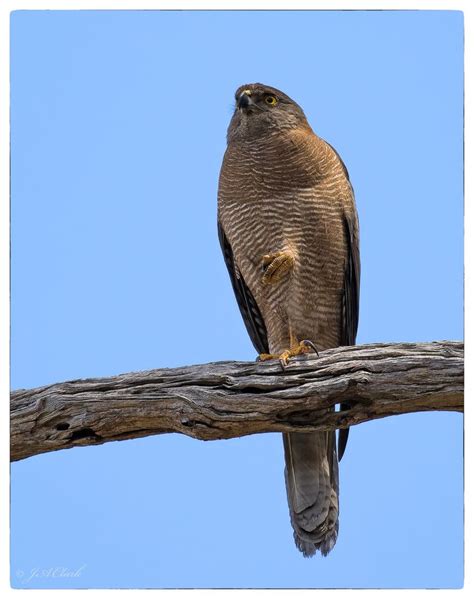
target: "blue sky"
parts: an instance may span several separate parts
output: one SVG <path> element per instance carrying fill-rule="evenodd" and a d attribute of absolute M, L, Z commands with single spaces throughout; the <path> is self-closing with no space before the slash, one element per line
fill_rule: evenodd
<path fill-rule="evenodd" d="M 282 89 L 300 103 L 315 131 L 338 149 L 352 176 L 361 224 L 361 309 L 358 342 L 463 339 L 463 18 L 461 12 L 292 12 L 16 11 L 11 18 L 11 80 L 12 388 L 26 388 L 68 379 L 111 375 L 129 371 L 230 359 L 253 360 L 255 356 L 233 296 L 215 232 L 217 180 L 236 87 L 257 80 Z M 457 587 L 463 584 L 463 422 L 460 414 L 428 413 L 386 419 L 354 427 L 341 468 L 340 535 L 330 556 L 304 560 L 294 547 L 284 489 L 282 441 L 278 433 L 224 441 L 201 442 L 174 434 L 44 454 L 11 465 L 11 582 L 18 588 L 155 587 Z M 52 577 L 47 570 L 60 567 L 79 572 L 77 577 Z"/>

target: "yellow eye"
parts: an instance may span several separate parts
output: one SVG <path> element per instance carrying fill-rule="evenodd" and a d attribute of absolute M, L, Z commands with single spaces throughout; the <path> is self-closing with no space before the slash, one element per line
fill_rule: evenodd
<path fill-rule="evenodd" d="M 265 97 L 265 102 L 270 105 L 272 106 L 276 105 L 278 101 L 276 97 L 270 95 Z"/>

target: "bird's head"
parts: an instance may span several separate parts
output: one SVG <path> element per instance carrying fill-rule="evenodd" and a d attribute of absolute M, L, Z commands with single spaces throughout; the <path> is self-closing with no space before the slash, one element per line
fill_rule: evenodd
<path fill-rule="evenodd" d="M 293 128 L 302 127 L 309 128 L 304 112 L 290 97 L 277 89 L 260 83 L 241 85 L 235 93 L 235 110 L 228 129 L 228 141 L 251 139 Z"/>

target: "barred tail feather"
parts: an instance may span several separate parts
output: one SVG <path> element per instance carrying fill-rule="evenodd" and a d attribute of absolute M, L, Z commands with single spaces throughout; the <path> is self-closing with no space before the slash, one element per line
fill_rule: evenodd
<path fill-rule="evenodd" d="M 305 557 L 310 557 L 319 550 L 323 555 L 327 555 L 335 545 L 338 532 L 338 502 L 339 488 L 335 433 L 287 433 L 283 435 L 285 455 L 285 478 L 290 515 L 296 545 Z"/>

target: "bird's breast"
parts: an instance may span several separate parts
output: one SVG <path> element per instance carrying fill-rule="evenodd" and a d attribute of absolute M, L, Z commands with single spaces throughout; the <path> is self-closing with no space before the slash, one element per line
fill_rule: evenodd
<path fill-rule="evenodd" d="M 317 339 L 321 347 L 330 347 L 338 344 L 344 269 L 347 258 L 347 244 L 343 227 L 343 204 L 352 192 L 340 161 L 327 144 L 314 135 L 300 140 L 286 139 L 273 143 L 229 145 L 225 156 L 219 184 L 219 217 L 232 248 L 235 263 L 259 305 L 267 326 L 271 347 L 281 347 L 287 342 L 289 326 L 298 337 Z M 273 284 L 267 284 L 262 272 L 269 255 L 283 254 L 290 256 L 284 275 Z"/>

